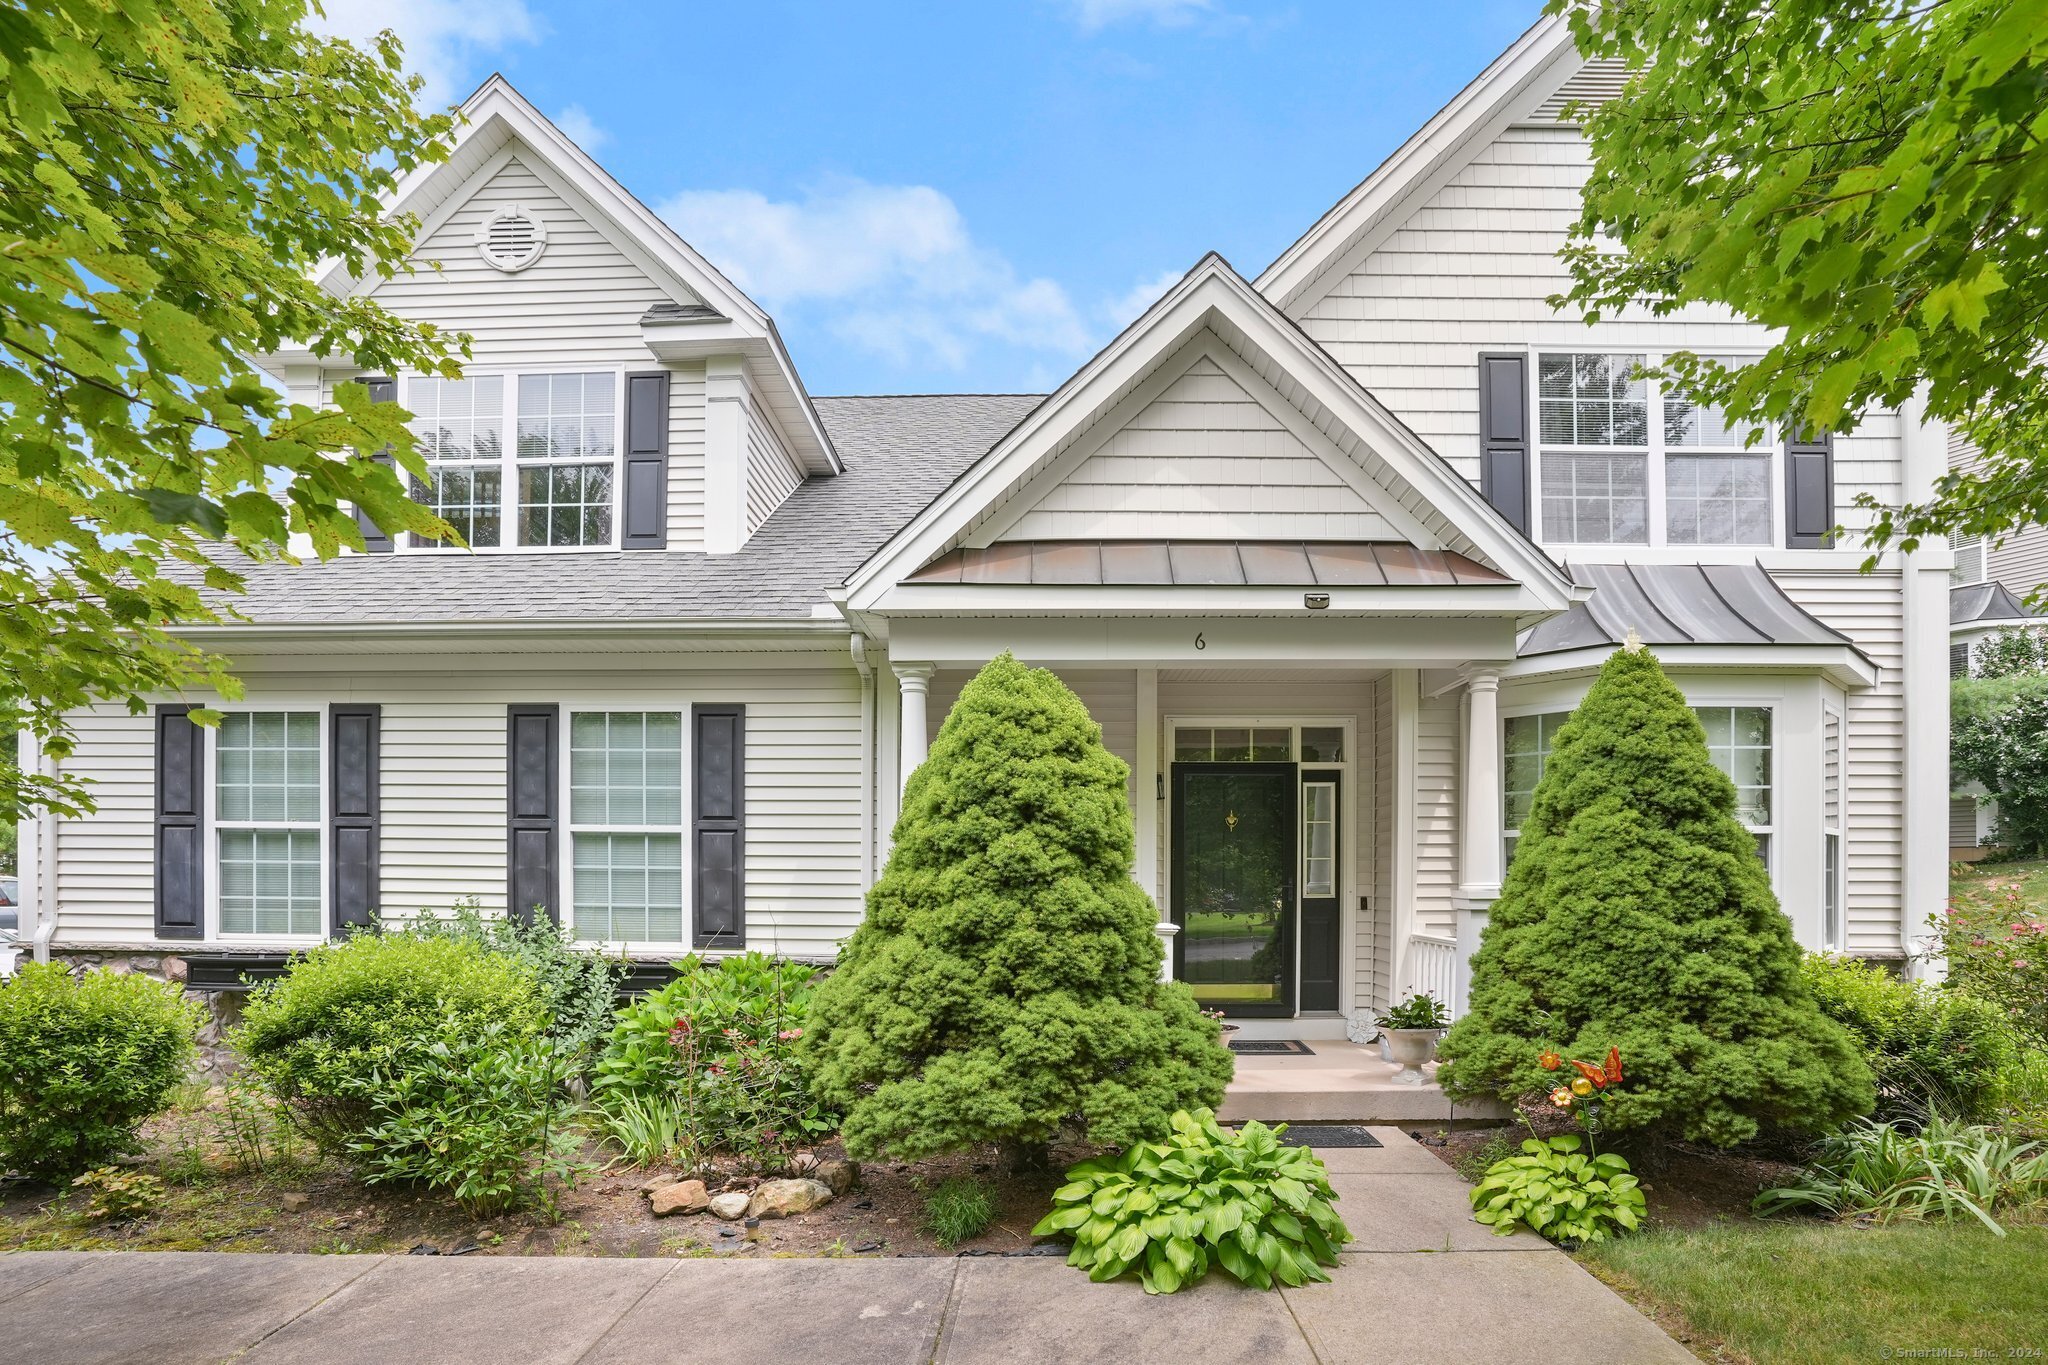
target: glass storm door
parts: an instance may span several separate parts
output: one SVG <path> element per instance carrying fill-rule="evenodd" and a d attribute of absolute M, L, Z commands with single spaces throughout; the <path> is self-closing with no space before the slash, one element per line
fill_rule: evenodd
<path fill-rule="evenodd" d="M 1291 1015 L 1295 998 L 1294 927 L 1298 851 L 1296 819 L 1300 796 L 1296 764 L 1267 762 L 1175 763 L 1172 768 L 1172 912 L 1180 931 L 1175 938 L 1176 976 L 1189 984 L 1204 1007 L 1220 1008 L 1230 1015 Z"/>

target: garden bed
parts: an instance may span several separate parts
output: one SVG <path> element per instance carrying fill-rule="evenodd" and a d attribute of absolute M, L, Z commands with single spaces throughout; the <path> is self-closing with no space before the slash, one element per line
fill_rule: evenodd
<path fill-rule="evenodd" d="M 622 1256 L 943 1256 L 1017 1253 L 1033 1247 L 1030 1227 L 1047 1211 L 1063 1167 L 1090 1152 L 1056 1148 L 1050 1172 L 1013 1176 L 1001 1169 L 994 1149 L 911 1163 L 864 1164 L 857 1188 L 809 1213 L 747 1225 L 723 1222 L 706 1213 L 655 1218 L 641 1188 L 656 1172 L 618 1163 L 562 1194 L 559 1222 L 527 1211 L 481 1219 L 465 1215 L 444 1195 L 396 1186 L 366 1187 L 337 1162 L 313 1160 L 307 1151 L 267 1172 L 241 1172 L 227 1165 L 225 1154 L 195 1136 L 207 1112 L 197 1106 L 176 1110 L 145 1128 L 146 1149 L 135 1165 L 164 1179 L 168 1192 L 159 1213 L 127 1222 L 94 1223 L 83 1217 L 84 1195 L 37 1184 L 0 1182 L 0 1250 L 182 1250 L 244 1252 L 389 1253 L 427 1246 L 442 1254 Z M 989 1230 L 952 1248 L 941 1246 L 924 1227 L 926 1192 L 957 1176 L 983 1182 L 996 1213 Z M 610 1154 L 591 1143 L 583 1155 L 602 1163 Z M 834 1143 L 817 1152 L 824 1160 L 840 1155 Z"/>

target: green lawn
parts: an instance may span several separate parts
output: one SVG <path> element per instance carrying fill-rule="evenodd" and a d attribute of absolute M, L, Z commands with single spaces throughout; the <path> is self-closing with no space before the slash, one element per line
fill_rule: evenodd
<path fill-rule="evenodd" d="M 2023 897 L 2034 906 L 2048 905 L 2048 861 L 2036 860 L 1952 864 L 1950 896 L 1958 900 L 1982 902 L 2007 887 L 2017 885 Z"/>
<path fill-rule="evenodd" d="M 1580 1255 L 1589 1268 L 1644 1307 L 1660 1309 L 1668 1327 L 1675 1313 L 1698 1334 L 1687 1344 L 1704 1358 L 1781 1365 L 1890 1359 L 2048 1359 L 2048 1227 L 2014 1227 L 2002 1239 L 1975 1225 L 1903 1225 L 1867 1229 L 1806 1221 L 1744 1222 L 1684 1231 L 1656 1231 L 1591 1247 Z"/>

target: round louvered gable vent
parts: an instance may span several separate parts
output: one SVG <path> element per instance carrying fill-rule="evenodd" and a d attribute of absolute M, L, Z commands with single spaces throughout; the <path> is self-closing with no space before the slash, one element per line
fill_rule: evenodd
<path fill-rule="evenodd" d="M 490 216 L 478 228 L 476 240 L 479 253 L 485 262 L 497 269 L 509 273 L 520 271 L 534 264 L 544 251 L 547 238 L 544 222 L 537 216 L 519 205 L 513 205 Z"/>

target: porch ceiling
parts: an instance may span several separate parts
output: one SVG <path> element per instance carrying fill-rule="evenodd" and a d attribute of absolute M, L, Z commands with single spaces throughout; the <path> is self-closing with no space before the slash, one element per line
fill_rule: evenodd
<path fill-rule="evenodd" d="M 1322 587 L 1504 585 L 1514 580 L 1455 551 L 1425 550 L 1398 542 L 1206 541 L 1061 540 L 1012 542 L 952 549 L 904 580 L 916 584 L 959 584 L 1141 586 L 1174 585 Z"/>

